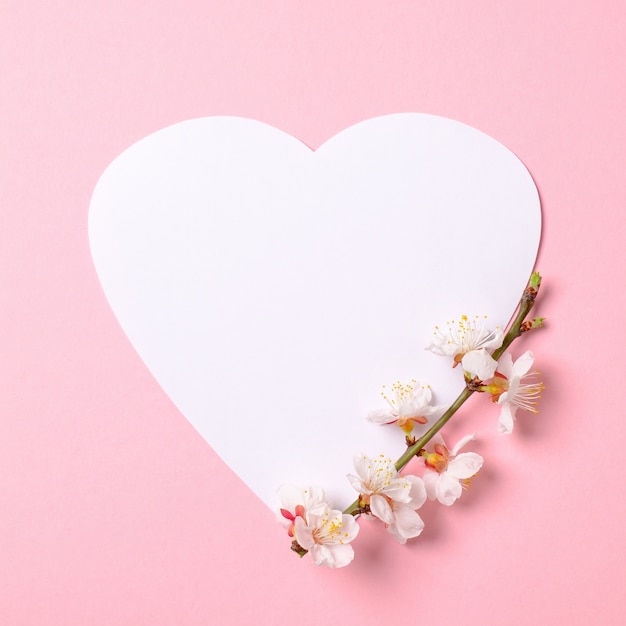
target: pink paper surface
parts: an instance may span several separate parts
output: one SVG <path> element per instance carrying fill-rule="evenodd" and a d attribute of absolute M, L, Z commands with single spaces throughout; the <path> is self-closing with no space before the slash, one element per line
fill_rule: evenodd
<path fill-rule="evenodd" d="M 0 44 L 0 210 L 2 214 L 0 284 L 0 512 L 0 624 L 133 625 L 381 623 L 496 624 L 622 624 L 626 504 L 623 492 L 626 428 L 620 401 L 622 362 L 626 350 L 623 248 L 626 164 L 624 7 L 622 3 L 544 2 L 353 2 L 39 2 L 3 2 Z M 104 298 L 92 264 L 87 239 L 87 211 L 93 187 L 106 165 L 132 142 L 173 122 L 205 115 L 241 115 L 273 124 L 315 148 L 343 128 L 374 116 L 401 111 L 417 111 L 452 117 L 486 132 L 515 152 L 532 172 L 543 201 L 543 240 L 538 262 L 546 287 L 537 313 L 550 317 L 548 327 L 524 341 L 535 352 L 547 386 L 538 416 L 521 414 L 511 438 L 493 438 L 498 410 L 473 408 L 454 433 L 477 427 L 487 466 L 458 504 L 450 509 L 428 507 L 423 537 L 405 547 L 394 544 L 375 524 L 363 524 L 355 564 L 342 571 L 319 570 L 289 551 L 287 538 L 266 508 L 231 473 L 169 401 L 129 345 Z M 485 223 L 485 239 L 455 252 L 471 275 L 472 246 L 489 245 L 490 225 Z M 503 278 L 493 258 L 494 289 Z"/>

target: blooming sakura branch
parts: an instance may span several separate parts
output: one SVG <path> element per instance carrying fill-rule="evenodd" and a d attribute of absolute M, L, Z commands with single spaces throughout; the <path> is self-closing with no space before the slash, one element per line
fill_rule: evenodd
<path fill-rule="evenodd" d="M 544 387 L 533 367 L 534 355 L 528 350 L 515 359 L 509 350 L 511 344 L 523 334 L 543 325 L 543 318 L 529 318 L 541 284 L 541 275 L 535 271 L 524 291 L 514 318 L 505 331 L 499 326 L 490 327 L 486 318 L 461 316 L 458 321 L 448 322 L 444 328 L 436 327 L 433 339 L 426 348 L 437 355 L 451 359 L 453 368 L 459 366 L 464 388 L 451 406 L 433 406 L 430 386 L 416 379 L 406 382 L 399 381 L 383 387 L 382 396 L 385 407 L 374 408 L 367 417 L 368 421 L 385 427 L 396 428 L 405 439 L 407 449 L 396 461 L 382 454 L 372 457 L 362 453 L 353 458 L 353 472 L 346 475 L 357 495 L 356 500 L 343 511 L 334 508 L 327 500 L 322 488 L 315 486 L 303 488 L 285 484 L 277 490 L 281 503 L 279 518 L 292 541 L 291 549 L 301 556 L 309 555 L 315 564 L 335 568 L 343 567 L 352 562 L 354 555 L 353 543 L 359 532 L 358 519 L 363 516 L 376 518 L 396 541 L 402 544 L 421 535 L 424 523 L 418 512 L 427 499 L 451 507 L 481 470 L 485 459 L 470 449 L 476 434 L 466 435 L 449 448 L 444 439 L 442 429 L 463 404 L 474 394 L 481 395 L 502 407 L 497 428 L 501 434 L 512 434 L 518 410 L 537 413 L 537 402 Z M 402 473 L 413 457 L 418 475 Z"/>

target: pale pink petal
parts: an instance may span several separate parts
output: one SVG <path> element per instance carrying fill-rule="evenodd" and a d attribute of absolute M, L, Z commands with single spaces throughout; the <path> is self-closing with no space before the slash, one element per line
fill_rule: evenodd
<path fill-rule="evenodd" d="M 313 528 L 317 528 L 322 525 L 324 519 L 330 518 L 334 512 L 329 507 L 326 503 L 319 503 L 307 511 L 306 520 L 308 527 Z"/>
<path fill-rule="evenodd" d="M 286 528 L 290 528 L 293 522 L 293 518 L 289 519 L 282 514 L 283 509 L 287 511 L 293 516 L 296 516 L 296 508 L 300 506 L 306 510 L 325 500 L 325 495 L 323 489 L 319 487 L 308 487 L 304 489 L 291 484 L 284 484 L 277 490 L 281 503 L 280 511 L 277 514 L 277 521 Z"/>
<path fill-rule="evenodd" d="M 411 505 L 398 504 L 394 506 L 394 521 L 388 526 L 388 530 L 398 542 L 404 544 L 407 539 L 417 537 L 422 531 L 424 527 L 424 523 L 420 516 L 412 509 Z"/>
<path fill-rule="evenodd" d="M 495 330 L 490 333 L 487 331 L 481 333 L 480 346 L 483 348 L 497 349 L 502 345 L 504 338 L 504 334 L 502 330 L 498 326 Z M 490 336 L 492 337 L 485 341 L 485 339 Z"/>
<path fill-rule="evenodd" d="M 338 568 L 346 566 L 351 563 L 354 557 L 354 551 L 351 545 L 345 544 L 316 544 L 308 551 L 315 564 L 332 568 Z"/>
<path fill-rule="evenodd" d="M 308 548 L 309 554 L 315 565 L 322 566 L 327 566 L 331 567 L 334 560 L 328 546 L 323 544 L 315 544 Z"/>
<path fill-rule="evenodd" d="M 387 527 L 388 532 L 392 535 L 397 542 L 401 544 L 405 544 L 407 540 L 406 538 L 401 535 L 397 528 L 394 524 L 388 524 Z"/>
<path fill-rule="evenodd" d="M 304 519 L 298 516 L 295 521 L 295 537 L 299 545 L 303 547 L 304 549 L 309 550 L 316 545 L 313 536 L 313 528 L 308 526 Z"/>
<path fill-rule="evenodd" d="M 283 508 L 293 513 L 297 505 L 304 505 L 303 491 L 302 489 L 292 484 L 285 484 L 280 486 L 277 491 L 282 507 Z"/>
<path fill-rule="evenodd" d="M 346 514 L 342 514 L 343 532 L 341 540 L 344 544 L 352 541 L 358 534 L 360 529 L 359 525 L 353 516 Z"/>
<path fill-rule="evenodd" d="M 456 344 L 450 344 L 445 336 L 435 336 L 433 342 L 428 345 L 425 349 L 430 351 L 437 355 L 442 356 L 453 356 L 457 347 Z"/>
<path fill-rule="evenodd" d="M 511 434 L 513 429 L 514 423 L 514 415 L 516 407 L 515 407 L 508 403 L 502 404 L 502 409 L 500 414 L 498 427 L 500 433 L 505 434 Z"/>
<path fill-rule="evenodd" d="M 367 419 L 368 422 L 378 424 L 390 424 L 396 422 L 399 416 L 393 414 L 389 411 L 381 409 L 378 410 L 372 411 L 368 414 Z"/>
<path fill-rule="evenodd" d="M 370 499 L 370 509 L 373 515 L 377 517 L 387 524 L 393 523 L 393 510 L 385 498 L 379 495 L 372 495 Z"/>
<path fill-rule="evenodd" d="M 447 405 L 438 405 L 434 406 L 430 406 L 425 408 L 422 414 L 425 417 L 430 417 L 428 418 L 436 417 L 440 417 L 444 412 L 448 408 Z"/>
<path fill-rule="evenodd" d="M 505 352 L 499 359 L 497 367 L 497 371 L 510 380 L 512 374 L 513 368 L 513 360 L 511 355 L 509 352 Z"/>
<path fill-rule="evenodd" d="M 511 377 L 521 377 L 527 373 L 533 365 L 534 361 L 534 357 L 532 351 L 527 351 L 516 360 L 512 367 Z"/>
<path fill-rule="evenodd" d="M 285 484 L 278 488 L 278 495 L 281 502 L 282 508 L 286 509 L 293 513 L 298 505 L 302 505 L 307 509 L 319 504 L 325 500 L 325 494 L 323 488 L 316 486 L 310 486 L 304 489 L 291 484 Z"/>
<path fill-rule="evenodd" d="M 399 476 L 399 477 L 391 481 L 390 484 L 382 489 L 381 493 L 395 501 L 407 503 L 410 501 L 411 482 L 407 480 L 407 478 L 403 476 Z"/>
<path fill-rule="evenodd" d="M 362 481 L 367 482 L 371 479 L 371 460 L 366 455 L 362 454 L 353 458 L 353 464 L 356 472 L 358 476 Z"/>
<path fill-rule="evenodd" d="M 304 506 L 308 509 L 319 504 L 324 502 L 326 498 L 324 490 L 318 486 L 309 486 L 303 490 Z"/>
<path fill-rule="evenodd" d="M 495 372 L 497 365 L 497 363 L 485 349 L 479 349 L 477 350 L 473 350 L 465 354 L 462 360 L 462 365 L 465 371 L 469 373 L 471 377 L 477 377 L 482 381 L 492 378 Z"/>
<path fill-rule="evenodd" d="M 315 486 L 310 486 L 311 501 L 318 503 L 326 501 L 326 496 L 324 491 L 321 487 Z"/>
<path fill-rule="evenodd" d="M 401 407 L 401 413 L 405 416 L 419 416 L 426 410 L 427 410 L 432 399 L 432 392 L 428 386 L 423 385 L 419 382 L 415 382 L 412 396 L 403 403 Z"/>
<path fill-rule="evenodd" d="M 427 496 L 431 500 L 437 499 L 437 485 L 439 481 L 439 474 L 432 470 L 426 470 L 423 476 L 423 480 Z"/>
<path fill-rule="evenodd" d="M 404 477 L 411 482 L 410 499 L 410 508 L 417 509 L 421 507 L 427 498 L 426 489 L 423 480 L 416 476 L 408 475 Z"/>
<path fill-rule="evenodd" d="M 442 504 L 449 506 L 451 505 L 461 496 L 462 488 L 458 480 L 446 473 L 440 475 L 437 487 L 437 500 Z"/>
<path fill-rule="evenodd" d="M 475 452 L 468 452 L 466 453 L 461 453 L 448 463 L 447 474 L 456 479 L 467 479 L 472 477 L 481 469 L 483 462 L 483 458 Z"/>
<path fill-rule="evenodd" d="M 510 378 L 508 389 L 503 393 L 502 393 L 498 399 L 498 404 L 507 404 L 511 402 L 515 397 L 518 392 L 519 387 L 521 381 L 519 377 L 514 377 Z"/>
<path fill-rule="evenodd" d="M 351 485 L 359 494 L 364 493 L 367 491 L 364 484 L 360 478 L 351 474 L 347 474 L 347 478 Z"/>

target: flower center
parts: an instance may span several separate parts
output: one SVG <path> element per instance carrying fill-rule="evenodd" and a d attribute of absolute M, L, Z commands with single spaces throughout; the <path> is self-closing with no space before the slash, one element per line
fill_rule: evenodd
<path fill-rule="evenodd" d="M 387 389 L 386 385 L 382 386 L 381 394 L 385 401 L 390 405 L 392 409 L 396 410 L 401 406 L 412 399 L 414 394 L 415 388 L 417 381 L 413 379 L 408 383 L 402 383 L 400 380 L 392 384 L 390 390 Z"/>
<path fill-rule="evenodd" d="M 476 315 L 470 320 L 467 315 L 462 315 L 458 321 L 453 320 L 446 323 L 447 329 L 446 334 L 442 333 L 439 327 L 435 325 L 435 335 L 438 335 L 445 340 L 448 346 L 455 346 L 454 361 L 454 366 L 458 365 L 466 353 L 479 348 L 493 339 L 494 339 L 499 329 L 498 325 L 493 332 L 486 329 L 487 315 L 480 316 Z"/>
<path fill-rule="evenodd" d="M 370 476 L 366 486 L 372 494 L 377 494 L 381 492 L 387 487 L 391 485 L 391 481 L 397 476 L 397 471 L 394 463 L 392 459 L 382 454 L 380 456 L 371 460 Z"/>
<path fill-rule="evenodd" d="M 417 414 L 423 411 L 425 407 L 423 403 L 419 401 L 416 392 L 417 381 L 413 378 L 410 382 L 406 383 L 399 381 L 392 384 L 390 390 L 383 384 L 381 393 L 382 397 L 390 406 L 392 415 L 398 418 L 395 423 L 406 433 L 411 434 L 415 423 L 424 425 L 428 422 L 427 418 L 423 415 Z M 422 385 L 420 390 L 425 390 L 429 388 Z"/>
<path fill-rule="evenodd" d="M 449 452 L 445 445 L 435 443 L 433 452 L 422 453 L 426 466 L 439 473 L 445 472 L 448 466 Z"/>
<path fill-rule="evenodd" d="M 320 526 L 319 526 L 312 531 L 312 536 L 316 544 L 342 543 L 347 534 L 343 532 L 344 525 L 340 518 L 336 517 L 331 520 L 327 517 L 324 517 Z"/>
<path fill-rule="evenodd" d="M 483 389 L 489 393 L 491 397 L 489 398 L 493 402 L 497 402 L 500 396 L 509 389 L 509 382 L 506 376 L 496 371 L 493 378 L 492 382 L 488 385 L 480 388 Z"/>

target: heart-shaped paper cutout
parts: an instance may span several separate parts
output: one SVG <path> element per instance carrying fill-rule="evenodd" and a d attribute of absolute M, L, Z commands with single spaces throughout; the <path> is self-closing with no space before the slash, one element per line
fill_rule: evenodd
<path fill-rule="evenodd" d="M 487 314 L 493 323 L 506 324 L 534 264 L 540 236 L 540 205 L 535 185 L 522 163 L 499 142 L 461 123 L 430 115 L 398 114 L 367 120 L 343 131 L 314 152 L 293 137 L 260 122 L 230 117 L 196 119 L 165 128 L 136 143 L 114 160 L 99 180 L 90 206 L 89 233 L 94 262 L 108 300 L 132 344 L 167 394 L 220 456 L 268 506 L 276 507 L 276 488 L 284 482 L 323 485 L 339 507 L 347 505 L 355 495 L 345 479 L 355 453 L 399 455 L 405 447 L 400 429 L 377 427 L 364 421 L 369 410 L 381 408 L 380 385 L 413 378 L 432 384 L 437 403 L 449 402 L 461 389 L 461 379 L 447 361 L 424 351 L 434 326 L 461 314 Z"/>

